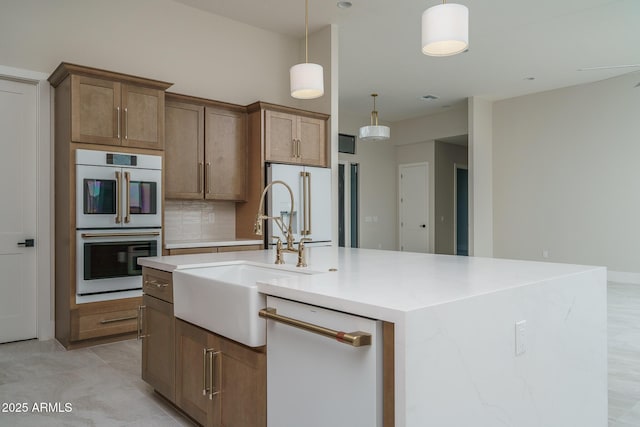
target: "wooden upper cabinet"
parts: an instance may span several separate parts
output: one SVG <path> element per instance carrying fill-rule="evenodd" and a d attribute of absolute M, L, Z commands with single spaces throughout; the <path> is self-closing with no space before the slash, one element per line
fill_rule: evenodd
<path fill-rule="evenodd" d="M 127 84 L 122 86 L 122 140 L 122 145 L 132 147 L 154 149 L 160 150 L 164 149 L 164 91 Z"/>
<path fill-rule="evenodd" d="M 65 63 L 61 63 L 48 79 L 54 88 L 67 79 L 71 79 L 71 142 L 88 143 L 151 149 L 164 150 L 164 91 L 172 84 L 119 73 Z"/>
<path fill-rule="evenodd" d="M 204 187 L 203 182 L 204 170 L 204 106 L 172 101 L 167 101 L 165 111 L 165 197 L 173 199 L 202 199 L 204 195 Z"/>
<path fill-rule="evenodd" d="M 247 122 L 246 113 L 207 107 L 205 111 L 205 119 L 206 127 L 205 134 L 206 187 L 205 199 L 224 200 L 240 201 L 246 199 L 247 163 Z"/>
<path fill-rule="evenodd" d="M 265 161 L 270 162 L 277 162 L 327 167 L 326 119 L 315 118 L 297 114 L 266 110 L 265 115 Z"/>
<path fill-rule="evenodd" d="M 305 117 L 298 117 L 299 146 L 299 157 L 302 164 L 313 166 L 327 166 L 327 148 L 325 132 L 326 122 L 318 119 Z"/>
<path fill-rule="evenodd" d="M 74 142 L 82 142 L 111 145 L 120 145 L 119 124 L 120 126 L 119 112 L 121 101 L 121 92 L 120 83 L 111 81 L 75 75 L 71 75 L 71 90 L 72 132 L 71 137 Z"/>
<path fill-rule="evenodd" d="M 292 114 L 266 110 L 265 113 L 265 160 L 273 162 L 298 163 L 296 150 L 297 146 L 296 140 L 297 136 L 297 117 Z"/>
<path fill-rule="evenodd" d="M 247 142 L 247 114 L 243 107 L 175 94 L 169 94 L 166 102 L 165 115 L 166 125 L 165 156 L 166 198 L 175 199 L 241 201 L 246 200 L 248 143 Z"/>

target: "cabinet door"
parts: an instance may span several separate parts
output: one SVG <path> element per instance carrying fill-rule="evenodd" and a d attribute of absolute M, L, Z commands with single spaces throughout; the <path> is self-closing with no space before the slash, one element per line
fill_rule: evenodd
<path fill-rule="evenodd" d="M 171 199 L 203 199 L 204 193 L 204 107 L 190 104 L 167 101 L 165 111 L 165 197 Z"/>
<path fill-rule="evenodd" d="M 327 166 L 326 139 L 325 132 L 326 122 L 323 120 L 305 117 L 298 117 L 298 124 L 299 154 L 301 164 L 315 166 Z"/>
<path fill-rule="evenodd" d="M 228 427 L 266 427 L 266 356 L 264 352 L 252 349 L 225 338 L 219 337 L 220 347 L 222 355 L 220 378 L 222 385 L 220 416 L 221 426 Z"/>
<path fill-rule="evenodd" d="M 71 138 L 73 142 L 80 142 L 113 145 L 120 145 L 120 126 L 122 117 L 120 109 L 121 101 L 121 83 L 75 75 L 71 75 L 71 104 L 72 114 L 71 123 L 72 127 Z"/>
<path fill-rule="evenodd" d="M 179 407 L 200 424 L 204 426 L 214 426 L 214 414 L 220 412 L 219 405 L 219 400 L 216 395 L 210 400 L 207 389 L 211 384 L 211 378 L 209 368 L 209 354 L 205 353 L 207 349 L 213 349 L 215 338 L 211 333 L 176 318 L 175 328 L 176 342 L 176 405 Z"/>
<path fill-rule="evenodd" d="M 206 191 L 205 198 L 215 200 L 228 200 L 241 201 L 246 200 L 247 162 L 247 125 L 246 114 L 239 112 L 207 107 L 205 111 L 205 121 L 206 125 L 205 138 L 206 181 L 205 185 Z"/>
<path fill-rule="evenodd" d="M 122 145 L 139 148 L 156 149 L 160 150 L 164 149 L 164 91 L 160 90 L 141 87 L 133 85 L 122 85 Z"/>
<path fill-rule="evenodd" d="M 142 379 L 148 383 L 158 392 L 173 402 L 175 398 L 175 344 L 174 325 L 173 304 L 158 299 L 145 294 L 143 298 L 142 321 Z"/>
<path fill-rule="evenodd" d="M 285 113 L 270 111 L 265 111 L 265 161 L 272 162 L 299 163 L 297 149 L 297 145 L 294 141 L 297 137 L 297 116 Z"/>

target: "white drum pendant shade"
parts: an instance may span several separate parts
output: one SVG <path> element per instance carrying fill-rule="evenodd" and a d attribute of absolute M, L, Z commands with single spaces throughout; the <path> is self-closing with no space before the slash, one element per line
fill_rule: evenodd
<path fill-rule="evenodd" d="M 300 99 L 311 99 L 321 97 L 324 93 L 323 68 L 321 65 L 312 63 L 301 63 L 295 65 L 290 68 L 290 82 L 291 96 Z"/>
<path fill-rule="evenodd" d="M 422 52 L 427 55 L 432 56 L 450 56 L 464 51 L 468 46 L 468 8 L 463 5 L 451 3 L 444 3 L 432 7 L 424 11 L 422 17 Z"/>
<path fill-rule="evenodd" d="M 370 141 L 385 140 L 390 138 L 390 128 L 386 126 L 374 125 L 364 126 L 359 129 L 359 139 L 365 141 Z"/>

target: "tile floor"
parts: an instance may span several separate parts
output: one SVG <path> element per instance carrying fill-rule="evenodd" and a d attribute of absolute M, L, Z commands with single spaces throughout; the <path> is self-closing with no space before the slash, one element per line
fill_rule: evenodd
<path fill-rule="evenodd" d="M 8 414 L 0 411 L 0 427 L 79 426 L 192 426 L 191 422 L 156 395 L 150 387 L 140 379 L 140 343 L 134 340 L 66 352 L 56 341 L 32 341 L 0 345 L 0 404 L 22 402 L 28 403 L 30 413 Z M 609 393 L 609 427 L 640 427 L 640 286 L 610 283 L 608 289 Z M 33 403 L 58 402 L 64 410 L 64 403 L 71 403 L 72 411 L 68 413 L 32 413 Z"/>
<path fill-rule="evenodd" d="M 139 342 L 133 340 L 82 349 L 67 351 L 55 341 L 41 341 L 34 340 L 0 345 L 0 405 L 19 402 L 28 402 L 29 413 L 5 413 L 0 406 L 0 427 L 79 426 L 146 426 L 161 427 L 192 426 L 193 424 L 155 394 L 151 388 L 140 379 L 140 361 L 141 347 Z M 34 403 L 42 402 L 59 403 L 63 411 L 65 403 L 71 403 L 71 413 L 32 413 Z"/>

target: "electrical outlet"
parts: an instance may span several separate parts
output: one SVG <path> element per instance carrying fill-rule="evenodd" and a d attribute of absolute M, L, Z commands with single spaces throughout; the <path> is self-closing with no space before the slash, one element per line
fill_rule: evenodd
<path fill-rule="evenodd" d="M 543 258 L 549 258 L 549 250 L 547 249 L 543 249 L 542 254 Z"/>
<path fill-rule="evenodd" d="M 515 323 L 515 340 L 516 356 L 520 356 L 526 352 L 526 320 L 522 320 Z"/>

